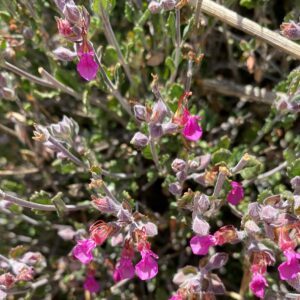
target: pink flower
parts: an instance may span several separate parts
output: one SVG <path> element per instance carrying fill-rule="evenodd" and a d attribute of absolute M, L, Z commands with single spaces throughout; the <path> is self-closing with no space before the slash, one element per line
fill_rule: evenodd
<path fill-rule="evenodd" d="M 96 247 L 96 244 L 94 240 L 90 239 L 87 239 L 83 240 L 79 240 L 77 241 L 77 245 L 73 248 L 72 252 L 73 256 L 81 262 L 81 263 L 86 264 L 93 260 L 92 250 Z"/>
<path fill-rule="evenodd" d="M 94 57 L 92 54 L 88 53 L 83 53 L 80 57 L 79 63 L 77 65 L 77 70 L 80 75 L 86 80 L 89 81 L 95 78 L 98 70 L 99 69 L 99 65 L 95 62 Z"/>
<path fill-rule="evenodd" d="M 258 273 L 254 273 L 252 277 L 252 279 L 250 283 L 250 288 L 254 295 L 261 299 L 264 298 L 265 290 L 265 289 L 268 285 L 267 281 L 266 280 L 262 274 Z"/>
<path fill-rule="evenodd" d="M 210 246 L 214 246 L 216 244 L 216 240 L 214 236 L 210 235 L 206 235 L 208 236 L 194 236 L 190 241 L 190 245 L 192 249 L 192 252 L 196 255 L 206 255 L 208 252 Z"/>
<path fill-rule="evenodd" d="M 158 272 L 158 265 L 156 261 L 157 258 L 158 260 L 158 256 L 149 249 L 142 249 L 141 254 L 142 258 L 139 263 L 136 264 L 135 269 L 136 275 L 142 280 L 149 280 L 156 276 Z"/>
<path fill-rule="evenodd" d="M 287 260 L 283 263 L 279 265 L 278 269 L 281 280 L 290 280 L 296 278 L 298 273 L 300 272 L 300 265 L 298 259 L 300 258 L 300 254 L 299 254 L 293 250 L 289 249 L 291 250 L 288 250 L 284 251 L 284 255 L 286 256 Z"/>
<path fill-rule="evenodd" d="M 185 109 L 182 118 L 182 122 L 184 126 L 184 127 L 182 132 L 186 139 L 193 141 L 196 141 L 200 139 L 201 137 L 203 132 L 201 127 L 199 126 L 198 122 L 200 118 L 201 117 L 196 116 L 192 116 L 187 109 Z"/>
<path fill-rule="evenodd" d="M 237 183 L 239 182 L 232 181 L 231 184 L 232 189 L 231 190 L 228 194 L 227 197 L 227 201 L 233 205 L 238 205 L 240 202 L 244 197 L 244 190 L 241 184 Z"/>
<path fill-rule="evenodd" d="M 84 285 L 84 289 L 87 290 L 91 293 L 95 293 L 99 292 L 100 288 L 100 284 L 98 283 L 93 275 L 89 274 L 88 274 L 85 280 Z"/>
<path fill-rule="evenodd" d="M 132 259 L 134 255 L 133 249 L 128 245 L 126 247 L 126 244 L 124 248 L 123 248 L 120 260 L 116 265 L 116 269 L 114 270 L 113 277 L 116 282 L 120 281 L 124 279 L 130 279 L 134 277 L 135 271 L 132 261 Z"/>

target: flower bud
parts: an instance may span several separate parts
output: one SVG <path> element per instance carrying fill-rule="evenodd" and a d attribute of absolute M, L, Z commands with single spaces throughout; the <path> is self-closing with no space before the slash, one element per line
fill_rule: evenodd
<path fill-rule="evenodd" d="M 57 59 L 64 61 L 72 61 L 77 55 L 76 53 L 66 48 L 62 47 L 59 47 L 53 51 L 53 53 Z"/>
<path fill-rule="evenodd" d="M 162 123 L 167 114 L 167 108 L 163 101 L 161 100 L 159 100 L 154 104 L 151 117 L 151 122 L 154 123 Z"/>
<path fill-rule="evenodd" d="M 3 273 L 5 274 L 0 275 L 0 285 L 5 287 L 7 289 L 11 288 L 14 284 L 16 280 L 15 276 L 12 275 L 14 274 L 8 273 Z"/>
<path fill-rule="evenodd" d="M 193 218 L 192 227 L 193 231 L 199 235 L 200 236 L 205 236 L 209 234 L 210 225 L 207 222 L 197 215 Z"/>
<path fill-rule="evenodd" d="M 158 230 L 156 225 L 155 224 L 151 222 L 147 222 L 146 224 L 143 224 L 144 229 L 145 228 L 147 236 L 150 237 L 154 236 L 158 234 Z"/>
<path fill-rule="evenodd" d="M 162 125 L 163 129 L 163 134 L 172 134 L 176 133 L 179 127 L 178 125 L 174 123 L 169 122 L 167 123 Z"/>
<path fill-rule="evenodd" d="M 160 3 L 155 1 L 151 1 L 148 6 L 149 11 L 153 14 L 158 14 L 162 9 L 162 7 Z"/>
<path fill-rule="evenodd" d="M 4 87 L 0 89 L 0 97 L 7 100 L 14 100 L 16 96 L 14 90 L 11 89 L 6 87 Z"/>
<path fill-rule="evenodd" d="M 76 5 L 75 4 L 73 0 L 54 0 L 55 3 L 58 8 L 59 8 L 62 12 L 66 4 Z"/>
<path fill-rule="evenodd" d="M 288 23 L 282 23 L 280 27 L 281 31 L 281 34 L 288 38 L 292 40 L 299 40 L 300 38 L 300 28 L 299 23 L 297 24 L 293 21 L 292 21 Z"/>
<path fill-rule="evenodd" d="M 145 106 L 141 105 L 135 105 L 133 109 L 134 110 L 134 114 L 137 120 L 142 122 L 145 121 L 146 121 L 147 111 Z"/>
<path fill-rule="evenodd" d="M 215 232 L 214 236 L 218 245 L 220 245 L 220 246 L 226 243 L 233 243 L 237 242 L 238 238 L 237 231 L 235 227 L 231 225 L 227 225 L 222 227 L 217 231 Z"/>
<path fill-rule="evenodd" d="M 172 165 L 171 166 L 173 171 L 176 172 L 182 171 L 184 170 L 186 166 L 186 162 L 184 160 L 176 158 L 172 163 Z"/>
<path fill-rule="evenodd" d="M 255 235 L 260 233 L 261 231 L 259 227 L 254 221 L 250 220 L 249 220 L 245 223 L 244 228 L 245 226 L 245 231 L 250 235 Z"/>
<path fill-rule="evenodd" d="M 178 182 L 176 182 L 169 185 L 169 192 L 175 196 L 180 196 L 182 192 L 182 187 L 180 183 Z"/>
<path fill-rule="evenodd" d="M 293 178 L 292 177 L 291 184 L 295 194 L 297 195 L 300 194 L 300 176 L 297 176 Z"/>
<path fill-rule="evenodd" d="M 115 214 L 119 211 L 121 207 L 115 203 L 112 199 L 106 196 L 101 198 L 92 197 L 92 202 L 93 206 L 102 212 L 106 213 Z"/>
<path fill-rule="evenodd" d="M 182 182 L 186 180 L 187 176 L 187 172 L 184 170 L 185 171 L 180 171 L 176 173 L 176 177 L 179 182 Z"/>
<path fill-rule="evenodd" d="M 142 148 L 146 146 L 147 145 L 149 140 L 147 136 L 140 132 L 137 132 L 133 137 L 130 142 L 132 144 L 136 147 L 138 148 Z"/>
<path fill-rule="evenodd" d="M 81 19 L 81 14 L 79 9 L 78 6 L 70 4 L 66 4 L 64 7 L 63 12 L 64 15 L 67 20 L 72 24 L 76 24 L 80 23 Z"/>
<path fill-rule="evenodd" d="M 206 270 L 209 271 L 216 269 L 220 269 L 222 267 L 227 263 L 228 259 L 228 254 L 226 253 L 219 252 L 210 257 L 210 258 L 206 266 L 205 267 Z"/>
<path fill-rule="evenodd" d="M 193 202 L 194 200 L 194 210 L 199 213 L 203 214 L 204 213 L 209 209 L 210 205 L 210 201 L 207 195 L 203 194 L 201 194 L 198 192 L 197 192 L 194 197 Z"/>
<path fill-rule="evenodd" d="M 151 138 L 155 139 L 159 139 L 163 134 L 163 132 L 161 124 L 150 124 L 149 127 L 150 134 Z"/>
<path fill-rule="evenodd" d="M 162 8 L 166 11 L 168 11 L 174 9 L 176 5 L 176 1 L 174 0 L 162 0 L 161 2 Z"/>
<path fill-rule="evenodd" d="M 260 218 L 264 221 L 270 224 L 271 223 L 276 220 L 279 213 L 279 211 L 270 205 L 266 205 L 265 207 L 264 205 L 260 213 Z"/>
<path fill-rule="evenodd" d="M 261 207 L 257 202 L 253 202 L 248 205 L 248 213 L 251 218 L 255 220 L 259 220 L 260 219 L 260 215 Z"/>

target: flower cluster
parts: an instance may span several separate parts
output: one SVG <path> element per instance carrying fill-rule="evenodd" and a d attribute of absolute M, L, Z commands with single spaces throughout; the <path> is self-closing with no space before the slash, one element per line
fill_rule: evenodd
<path fill-rule="evenodd" d="M 74 52 L 66 48 L 62 47 L 57 48 L 54 52 L 56 57 L 62 60 L 69 61 L 73 60 L 77 55 L 79 59 L 77 66 L 78 73 L 87 81 L 94 79 L 96 77 L 99 66 L 95 59 L 95 54 L 92 45 L 88 39 L 88 33 L 90 21 L 90 17 L 88 12 L 85 7 L 78 6 L 71 0 L 67 1 L 56 1 L 56 3 L 61 12 L 64 15 L 64 19 L 60 18 L 56 18 L 57 25 L 59 33 L 67 40 L 74 43 L 76 52 Z"/>
<path fill-rule="evenodd" d="M 46 264 L 45 259 L 39 252 L 27 252 L 19 256 L 14 258 L 6 259 L 5 260 L 1 259 L 0 268 L 5 272 L 0 275 L 0 298 L 5 299 L 6 294 L 9 294 L 10 289 L 15 287 L 24 285 L 24 282 L 30 282 L 33 280 L 36 273 L 42 271 Z"/>
<path fill-rule="evenodd" d="M 157 101 L 152 108 L 141 105 L 134 105 L 134 113 L 138 122 L 145 122 L 148 126 L 148 136 L 141 132 L 137 132 L 130 142 L 138 148 L 142 148 L 150 144 L 158 141 L 163 135 L 174 134 L 180 132 L 187 140 L 195 142 L 201 138 L 202 134 L 202 129 L 199 124 L 199 116 L 193 116 L 189 111 L 187 107 L 187 99 L 191 94 L 191 92 L 185 93 L 180 97 L 178 104 L 178 108 L 175 114 L 168 108 L 159 91 L 157 84 L 157 78 L 154 78 L 152 88 L 153 92 L 157 99 Z"/>
<path fill-rule="evenodd" d="M 187 266 L 183 268 L 178 270 L 173 279 L 174 283 L 180 287 L 175 294 L 168 300 L 181 300 L 198 298 L 203 299 L 214 297 L 214 295 L 221 295 L 225 293 L 225 288 L 221 280 L 217 275 L 212 273 L 213 270 L 220 269 L 227 263 L 228 257 L 227 253 L 217 253 L 209 258 L 209 259 L 205 264 L 201 264 L 201 267 L 198 269 L 192 266 Z"/>
<path fill-rule="evenodd" d="M 131 209 L 126 203 L 120 204 L 108 196 L 101 198 L 93 197 L 93 206 L 102 212 L 114 215 L 118 219 L 107 223 L 103 221 L 98 221 L 90 226 L 90 238 L 78 240 L 76 245 L 73 249 L 72 253 L 74 257 L 84 264 L 89 264 L 94 258 L 93 251 L 97 246 L 101 246 L 110 237 L 114 246 L 119 245 L 122 247 L 121 256 L 115 266 L 112 278 L 116 281 L 133 278 L 135 274 L 142 280 L 149 280 L 156 276 L 158 272 L 158 265 L 156 261 L 158 257 L 151 249 L 151 245 L 147 239 L 157 233 L 156 226 L 152 223 L 147 221 L 145 217 L 139 213 L 132 213 Z M 140 253 L 141 259 L 134 267 L 133 263 L 134 253 L 134 247 Z"/>

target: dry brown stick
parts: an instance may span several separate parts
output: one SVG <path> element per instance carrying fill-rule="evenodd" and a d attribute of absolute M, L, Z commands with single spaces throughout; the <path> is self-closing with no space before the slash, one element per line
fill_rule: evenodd
<path fill-rule="evenodd" d="M 216 3 L 211 0 L 203 0 L 202 2 L 201 11 L 216 18 L 225 23 L 259 39 L 264 41 L 269 44 L 275 47 L 297 59 L 300 59 L 300 45 L 297 44 L 282 36 L 278 33 L 272 31 L 260 25 L 255 22 L 241 16 L 235 12 L 223 6 Z M 190 3 L 195 7 L 197 3 L 197 0 L 191 0 Z"/>
<path fill-rule="evenodd" d="M 250 85 L 242 86 L 230 81 L 225 80 L 205 79 L 203 80 L 199 80 L 197 83 L 202 87 L 204 91 L 209 91 L 229 96 L 237 97 L 247 99 L 245 100 L 260 102 L 268 104 L 273 104 L 277 96 L 282 96 L 284 93 L 275 93 L 262 88 L 255 87 Z"/>

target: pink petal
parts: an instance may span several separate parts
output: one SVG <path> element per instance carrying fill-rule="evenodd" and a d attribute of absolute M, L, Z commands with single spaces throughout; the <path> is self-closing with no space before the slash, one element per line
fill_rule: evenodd
<path fill-rule="evenodd" d="M 300 272 L 300 265 L 297 257 L 299 256 L 297 253 L 292 250 L 288 250 L 284 252 L 284 253 L 287 259 L 287 261 L 279 265 L 278 269 L 281 280 L 290 280 L 296 278 L 298 273 Z"/>
<path fill-rule="evenodd" d="M 142 258 L 140 262 L 135 266 L 135 271 L 138 277 L 142 280 L 149 280 L 156 276 L 158 272 L 158 265 L 155 259 L 150 256 L 152 255 L 146 255 L 146 256 Z"/>
<path fill-rule="evenodd" d="M 98 70 L 99 68 L 98 64 L 95 61 L 93 55 L 92 55 L 89 53 L 85 53 L 81 55 L 79 63 L 77 65 L 77 70 L 80 75 L 86 80 L 89 81 L 95 78 Z"/>
<path fill-rule="evenodd" d="M 77 241 L 77 245 L 73 248 L 72 253 L 74 257 L 78 259 L 81 263 L 86 264 L 93 260 L 92 250 L 96 247 L 96 243 L 91 239 L 87 239 L 85 240 L 81 240 Z"/>
<path fill-rule="evenodd" d="M 85 280 L 84 285 L 84 289 L 85 289 L 92 293 L 96 293 L 99 292 L 100 288 L 100 285 L 93 276 L 88 275 Z"/>
<path fill-rule="evenodd" d="M 259 273 L 254 273 L 254 274 L 250 283 L 250 288 L 254 295 L 261 299 L 264 298 L 265 290 L 265 289 L 268 285 L 268 284 L 265 278 Z"/>
<path fill-rule="evenodd" d="M 205 255 L 208 253 L 209 247 L 215 245 L 216 241 L 214 237 L 215 236 L 209 235 L 205 236 L 194 236 L 190 241 L 190 245 L 192 249 L 192 252 L 196 255 Z"/>
<path fill-rule="evenodd" d="M 182 132 L 186 139 L 193 141 L 196 141 L 200 139 L 201 137 L 203 132 L 201 127 L 199 126 L 198 121 L 198 117 L 194 116 L 189 116 L 187 121 Z"/>
<path fill-rule="evenodd" d="M 237 183 L 239 182 L 232 181 L 231 184 L 232 188 L 228 194 L 227 197 L 227 201 L 233 205 L 238 205 L 240 202 L 244 197 L 244 190 L 241 184 Z"/>

